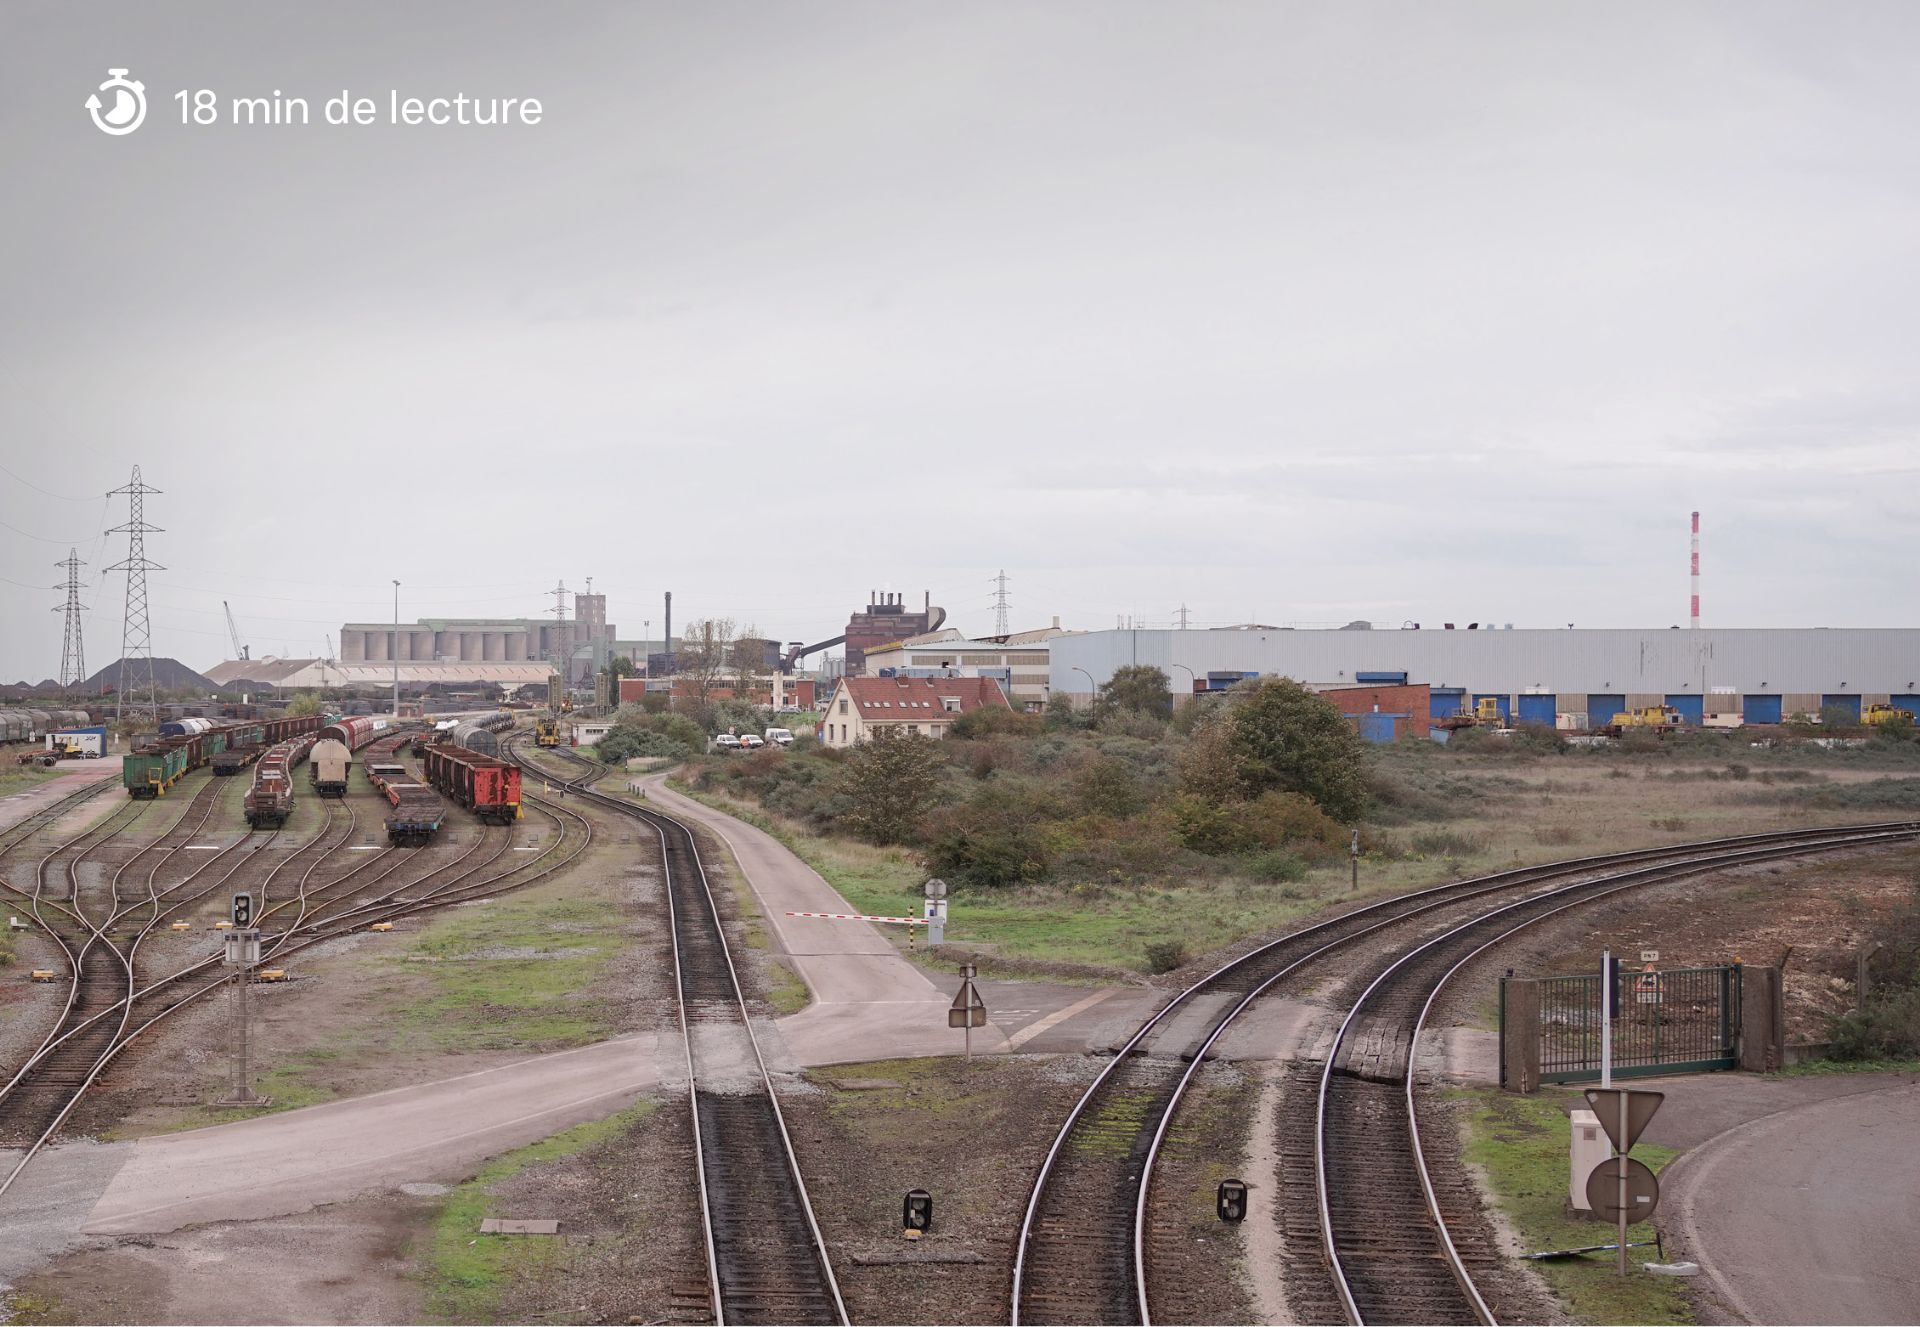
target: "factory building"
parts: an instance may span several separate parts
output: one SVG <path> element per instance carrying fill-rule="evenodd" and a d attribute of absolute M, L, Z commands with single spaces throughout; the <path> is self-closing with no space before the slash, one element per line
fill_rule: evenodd
<path fill-rule="evenodd" d="M 1226 689 L 1244 677 L 1282 674 L 1321 689 L 1426 685 L 1434 720 L 1473 709 L 1479 699 L 1493 697 L 1510 720 L 1579 728 L 1600 727 L 1629 707 L 1672 705 L 1687 723 L 1773 723 L 1838 707 L 1856 715 L 1868 704 L 1889 703 L 1920 715 L 1920 628 L 1863 628 L 1536 630 L 1320 630 L 1251 627 L 1213 630 L 1111 630 L 1061 636 L 1049 641 L 1051 684 L 1054 692 L 1089 696 L 1122 665 L 1153 665 L 1167 673 L 1176 694 Z"/>
<path fill-rule="evenodd" d="M 1032 712 L 1043 711 L 1051 694 L 1048 642 L 1064 633 L 1055 619 L 1053 626 L 1009 635 L 1002 639 L 970 639 L 950 628 L 865 649 L 863 667 L 868 677 L 987 677 L 998 681 L 1014 708 Z"/>
<path fill-rule="evenodd" d="M 605 594 L 574 594 L 574 618 L 460 619 L 423 618 L 412 624 L 347 623 L 340 628 L 339 664 L 407 662 L 426 663 L 537 663 L 557 656 L 573 660 L 569 675 L 576 684 L 605 664 L 615 647 L 616 628 L 606 622 Z"/>

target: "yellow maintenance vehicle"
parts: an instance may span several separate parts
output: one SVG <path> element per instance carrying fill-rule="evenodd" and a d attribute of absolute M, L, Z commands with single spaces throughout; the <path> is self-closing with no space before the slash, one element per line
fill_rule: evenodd
<path fill-rule="evenodd" d="M 1862 716 L 1862 723 L 1870 726 L 1887 725 L 1903 725 L 1915 722 L 1915 716 L 1911 712 L 1893 705 L 1876 703 L 1867 706 Z"/>
<path fill-rule="evenodd" d="M 1476 723 L 1493 726 L 1502 726 L 1503 720 L 1498 697 L 1480 697 L 1476 702 L 1474 716 Z"/>
<path fill-rule="evenodd" d="M 556 717 L 548 716 L 536 720 L 536 746 L 552 748 L 561 746 L 560 723 Z"/>
<path fill-rule="evenodd" d="M 1603 731 L 1615 734 L 1628 729 L 1643 731 L 1662 732 L 1679 727 L 1683 721 L 1678 710 L 1670 706 L 1660 705 L 1620 711 Z"/>

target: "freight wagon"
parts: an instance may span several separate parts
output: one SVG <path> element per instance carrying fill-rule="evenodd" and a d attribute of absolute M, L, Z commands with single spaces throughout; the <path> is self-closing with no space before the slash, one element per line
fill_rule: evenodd
<path fill-rule="evenodd" d="M 320 797 L 339 798 L 345 796 L 352 765 L 352 753 L 344 742 L 332 736 L 321 736 L 312 748 L 310 754 L 310 774 L 315 792 Z M 324 732 L 334 731 L 330 728 Z"/>
<path fill-rule="evenodd" d="M 388 800 L 392 808 L 386 822 L 390 842 L 398 846 L 424 846 L 439 828 L 444 815 L 445 802 L 432 787 L 419 783 L 397 759 L 397 750 L 410 739 L 404 736 L 390 736 L 375 743 L 368 749 L 365 766 L 369 780 Z"/>
<path fill-rule="evenodd" d="M 481 753 L 451 745 L 433 745 L 427 749 L 424 759 L 428 781 L 460 805 L 473 811 L 484 823 L 510 824 L 521 815 L 521 772 L 518 767 Z"/>
<path fill-rule="evenodd" d="M 12 706 L 0 707 L 0 743 L 38 743 L 49 734 L 68 728 L 83 728 L 91 722 L 87 711 L 61 709 L 57 710 L 24 709 Z"/>
<path fill-rule="evenodd" d="M 250 828 L 280 828 L 291 813 L 293 802 L 292 770 L 304 759 L 314 740 L 310 734 L 277 744 L 260 757 L 255 771 L 253 784 L 243 801 L 244 813 Z"/>
<path fill-rule="evenodd" d="M 128 753 L 122 761 L 123 785 L 131 797 L 144 800 L 161 796 L 187 772 L 187 751 L 184 744 Z"/>

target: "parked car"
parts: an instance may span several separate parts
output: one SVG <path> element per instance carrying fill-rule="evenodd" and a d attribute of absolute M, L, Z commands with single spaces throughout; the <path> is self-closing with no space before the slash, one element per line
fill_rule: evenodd
<path fill-rule="evenodd" d="M 738 738 L 738 745 L 744 749 L 753 750 L 764 748 L 768 743 L 758 735 L 749 733 L 742 735 Z"/>
<path fill-rule="evenodd" d="M 718 751 L 737 751 L 741 749 L 742 744 L 739 738 L 732 734 L 720 734 L 713 738 L 712 747 Z"/>
<path fill-rule="evenodd" d="M 783 747 L 790 746 L 794 740 L 792 732 L 788 729 L 780 727 L 770 727 L 765 730 L 764 739 L 766 743 Z"/>

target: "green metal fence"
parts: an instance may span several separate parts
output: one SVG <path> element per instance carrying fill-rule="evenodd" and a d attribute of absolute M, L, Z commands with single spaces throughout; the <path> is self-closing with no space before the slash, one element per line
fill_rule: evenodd
<path fill-rule="evenodd" d="M 1620 971 L 1612 1027 L 1612 1073 L 1624 1077 L 1737 1068 L 1741 973 L 1739 965 L 1650 971 Z M 1600 1075 L 1603 981 L 1598 974 L 1539 978 L 1540 1080 L 1546 1083 L 1596 1080 Z M 1505 993 L 1502 982 L 1503 1040 Z"/>

